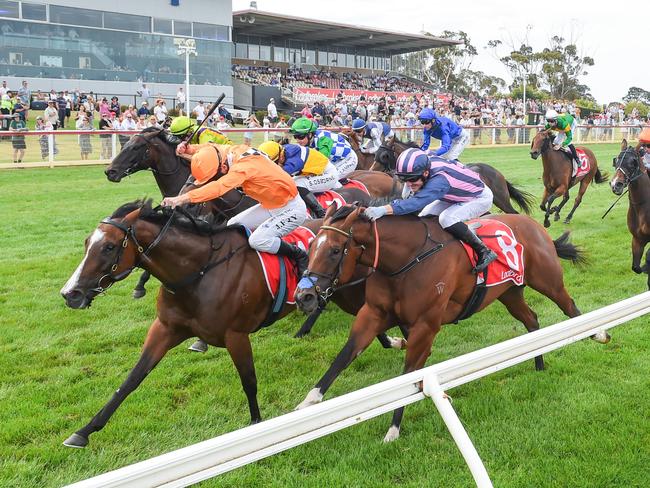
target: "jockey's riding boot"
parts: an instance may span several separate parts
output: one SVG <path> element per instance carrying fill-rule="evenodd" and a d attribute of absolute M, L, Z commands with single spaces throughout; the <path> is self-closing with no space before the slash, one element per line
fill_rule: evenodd
<path fill-rule="evenodd" d="M 350 182 L 350 181 L 347 177 L 339 179 L 339 183 L 342 185 L 340 186 L 344 186 Z"/>
<path fill-rule="evenodd" d="M 315 218 L 323 218 L 325 215 L 325 211 L 316 198 L 313 193 L 306 188 L 302 187 L 297 187 L 300 195 L 302 199 L 305 203 L 308 209 Z"/>
<path fill-rule="evenodd" d="M 304 273 L 307 269 L 309 264 L 309 258 L 307 254 L 298 246 L 282 241 L 276 254 L 282 256 L 287 256 L 296 263 L 298 277 L 302 277 Z"/>
<path fill-rule="evenodd" d="M 468 244 L 477 254 L 477 262 L 473 270 L 476 273 L 482 272 L 488 265 L 488 264 L 497 259 L 496 253 L 486 246 L 480 238 L 463 222 L 458 222 L 444 229 L 455 237 Z"/>
<path fill-rule="evenodd" d="M 580 162 L 579 159 L 575 146 L 573 144 L 569 144 L 568 147 L 570 150 L 574 160 L 579 165 Z"/>

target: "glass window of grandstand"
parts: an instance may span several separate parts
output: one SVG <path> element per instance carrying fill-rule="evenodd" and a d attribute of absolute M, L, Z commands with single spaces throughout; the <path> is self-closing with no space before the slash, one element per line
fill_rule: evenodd
<path fill-rule="evenodd" d="M 22 2 L 22 18 L 28 20 L 43 21 L 47 21 L 46 5 L 33 4 Z"/>
<path fill-rule="evenodd" d="M 189 22 L 174 21 L 174 34 L 177 35 L 191 37 L 192 35 L 192 24 Z"/>
<path fill-rule="evenodd" d="M 50 21 L 51 23 L 93 27 L 102 27 L 102 12 L 100 11 L 50 5 Z"/>
<path fill-rule="evenodd" d="M 19 6 L 18 2 L 4 0 L 0 0 L 0 17 L 19 18 Z"/>
<path fill-rule="evenodd" d="M 304 58 L 304 62 L 307 64 L 314 64 L 316 61 L 316 54 L 315 50 L 307 49 L 303 52 Z"/>
<path fill-rule="evenodd" d="M 259 46 L 260 52 L 260 58 L 258 59 L 265 61 L 271 61 L 271 46 L 261 45 Z"/>
<path fill-rule="evenodd" d="M 317 64 L 321 66 L 327 66 L 328 64 L 328 53 L 325 51 L 320 51 L 319 49 L 318 54 L 318 60 Z"/>
<path fill-rule="evenodd" d="M 274 46 L 273 49 L 273 60 L 277 62 L 286 62 L 287 59 L 285 53 L 285 48 L 283 47 Z"/>
<path fill-rule="evenodd" d="M 260 58 L 260 46 L 256 44 L 249 44 L 248 47 L 248 59 L 255 60 L 259 60 Z"/>
<path fill-rule="evenodd" d="M 104 12 L 104 28 L 141 32 L 150 32 L 151 27 L 149 17 L 108 12 Z"/>
<path fill-rule="evenodd" d="M 193 29 L 194 37 L 199 38 L 206 39 L 217 40 L 218 37 L 217 32 L 217 27 L 216 25 L 194 22 L 193 25 Z"/>
<path fill-rule="evenodd" d="M 248 57 L 248 46 L 246 43 L 238 42 L 239 43 L 235 43 L 235 57 L 238 58 L 243 59 L 247 59 Z"/>
<path fill-rule="evenodd" d="M 168 19 L 153 18 L 153 31 L 157 33 L 168 34 L 173 34 L 172 24 L 172 20 Z"/>
<path fill-rule="evenodd" d="M 346 67 L 353 68 L 355 68 L 356 67 L 355 62 L 355 55 L 353 54 L 347 54 L 345 55 L 346 63 Z"/>

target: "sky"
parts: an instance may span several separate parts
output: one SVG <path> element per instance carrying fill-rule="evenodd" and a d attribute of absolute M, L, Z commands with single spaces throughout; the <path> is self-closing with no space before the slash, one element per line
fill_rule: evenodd
<path fill-rule="evenodd" d="M 560 2 L 485 0 L 448 1 L 444 2 L 433 0 L 327 0 L 320 4 L 311 0 L 256 0 L 259 10 L 327 21 L 338 22 L 417 34 L 424 30 L 435 35 L 445 30 L 466 32 L 478 52 L 470 69 L 501 77 L 510 84 L 511 78 L 492 50 L 484 48 L 490 39 L 513 40 L 517 45 L 528 35 L 529 44 L 537 51 L 547 47 L 552 36 L 560 35 L 566 39 L 574 38 L 580 53 L 594 58 L 596 64 L 588 69 L 588 75 L 581 78 L 581 82 L 590 87 L 592 95 L 601 103 L 620 101 L 630 87 L 635 86 L 650 91 L 650 73 L 646 61 L 642 61 L 647 44 L 646 33 L 650 27 L 650 0 L 620 0 L 615 2 L 587 0 L 572 0 Z M 249 8 L 249 0 L 233 0 L 233 11 Z"/>

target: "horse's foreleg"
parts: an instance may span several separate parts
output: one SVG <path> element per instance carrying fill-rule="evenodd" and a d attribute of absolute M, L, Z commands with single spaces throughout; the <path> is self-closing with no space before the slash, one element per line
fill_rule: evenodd
<path fill-rule="evenodd" d="M 313 326 L 325 308 L 325 304 L 321 305 L 319 304 L 315 310 L 309 315 L 299 330 L 294 336 L 294 338 L 301 338 L 309 334 L 313 327 Z"/>
<path fill-rule="evenodd" d="M 642 268 L 640 263 L 644 248 L 644 244 L 641 240 L 636 237 L 632 237 L 632 269 L 635 273 L 639 274 L 643 272 L 643 268 Z"/>
<path fill-rule="evenodd" d="M 87 446 L 89 435 L 102 429 L 117 409 L 130 393 L 135 390 L 149 373 L 169 350 L 190 336 L 188 331 L 164 325 L 157 317 L 149 329 L 139 361 L 131 371 L 127 378 L 104 406 L 93 418 L 88 424 L 64 441 L 64 446 L 80 448 Z"/>
<path fill-rule="evenodd" d="M 544 227 L 548 228 L 551 224 L 550 223 L 549 217 L 552 212 L 551 210 L 552 202 L 556 199 L 558 195 L 554 193 L 548 197 L 547 203 L 545 211 L 544 222 Z"/>
<path fill-rule="evenodd" d="M 590 182 L 585 179 L 583 179 L 580 184 L 579 192 L 576 198 L 572 209 L 564 221 L 565 224 L 569 224 L 572 218 L 575 211 L 580 204 L 583 196 Z"/>
<path fill-rule="evenodd" d="M 295 409 L 300 409 L 320 402 L 328 389 L 341 372 L 367 347 L 378 334 L 385 331 L 388 327 L 388 322 L 387 318 L 383 317 L 379 311 L 371 307 L 366 303 L 362 307 L 354 320 L 348 340 L 327 371 L 302 402 Z"/>
<path fill-rule="evenodd" d="M 547 210 L 547 203 L 550 195 L 546 187 L 545 186 L 544 190 L 540 203 L 540 209 L 544 212 L 548 211 Z"/>
<path fill-rule="evenodd" d="M 144 271 L 141 275 L 137 284 L 133 291 L 132 295 L 134 299 L 138 299 L 144 297 L 146 293 L 145 285 L 150 278 L 150 274 L 148 271 Z"/>
<path fill-rule="evenodd" d="M 243 389 L 247 397 L 252 424 L 262 421 L 257 400 L 257 383 L 252 351 L 248 333 L 232 332 L 226 335 L 225 340 L 225 345 L 236 367 L 239 374 Z"/>
<path fill-rule="evenodd" d="M 529 306 L 525 300 L 523 287 L 511 287 L 498 298 L 506 307 L 510 314 L 515 318 L 524 324 L 528 332 L 532 332 L 539 329 L 539 322 L 536 314 Z M 543 355 L 535 356 L 535 368 L 539 371 L 544 370 L 544 364 Z"/>
<path fill-rule="evenodd" d="M 410 330 L 409 343 L 407 349 L 403 374 L 406 374 L 416 370 L 422 368 L 430 354 L 433 340 L 440 329 L 440 323 L 430 325 L 425 322 L 417 322 Z M 390 427 L 384 438 L 384 442 L 391 442 L 399 437 L 401 422 L 403 417 L 404 407 L 400 407 L 394 411 Z"/>
<path fill-rule="evenodd" d="M 554 219 L 554 221 L 558 221 L 560 218 L 560 212 L 569 199 L 570 198 L 570 194 L 568 190 L 567 190 L 565 194 L 564 193 L 563 198 L 559 205 L 550 210 L 552 213 L 555 212 Z"/>

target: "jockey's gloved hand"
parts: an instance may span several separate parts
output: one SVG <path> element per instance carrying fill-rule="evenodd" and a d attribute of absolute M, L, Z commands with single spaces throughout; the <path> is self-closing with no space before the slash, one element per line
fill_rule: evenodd
<path fill-rule="evenodd" d="M 382 217 L 387 214 L 387 209 L 383 206 L 379 206 L 377 207 L 369 207 L 365 209 L 364 214 L 367 217 L 371 220 L 374 221 Z"/>

